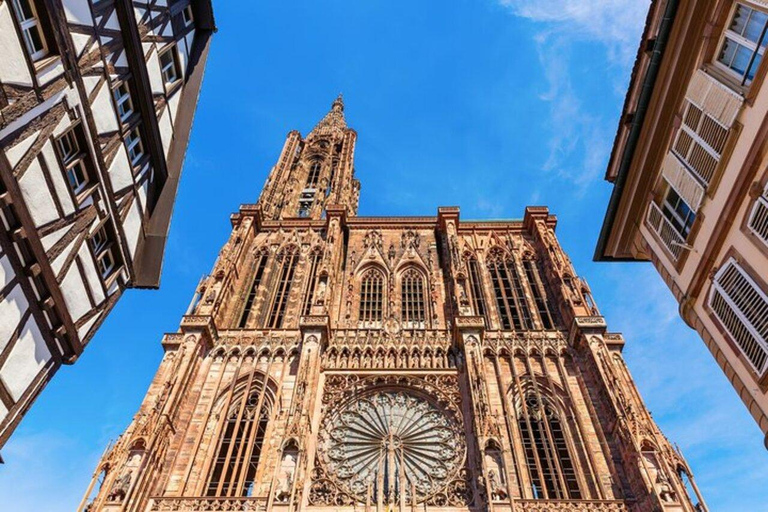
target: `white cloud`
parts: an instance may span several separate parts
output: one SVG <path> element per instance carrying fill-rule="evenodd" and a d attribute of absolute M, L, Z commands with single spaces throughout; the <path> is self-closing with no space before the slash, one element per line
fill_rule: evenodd
<path fill-rule="evenodd" d="M 634 0 L 552 0 L 546 3 L 539 0 L 500 0 L 501 4 L 509 8 L 517 16 L 548 24 L 550 28 L 574 38 L 597 41 L 606 44 L 611 59 L 627 64 L 636 51 L 642 24 L 649 7 L 649 2 Z"/>
<path fill-rule="evenodd" d="M 638 47 L 648 4 L 637 0 L 555 0 L 548 2 L 537 0 L 498 0 L 514 14 L 542 25 L 535 39 L 539 58 L 548 89 L 539 97 L 550 104 L 550 125 L 552 135 L 548 142 L 549 156 L 543 166 L 544 170 L 556 173 L 559 178 L 566 179 L 576 186 L 576 192 L 583 194 L 588 186 L 598 180 L 604 169 L 613 138 L 615 126 L 615 117 L 598 117 L 593 111 L 606 99 L 595 97 L 572 77 L 574 63 L 584 63 L 600 72 L 607 66 L 611 72 L 604 75 L 616 77 L 610 85 L 617 98 L 611 99 L 617 103 L 624 92 L 631 63 Z"/>

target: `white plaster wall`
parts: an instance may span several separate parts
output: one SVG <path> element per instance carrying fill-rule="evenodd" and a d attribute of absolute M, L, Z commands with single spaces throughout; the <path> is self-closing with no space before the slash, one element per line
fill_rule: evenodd
<path fill-rule="evenodd" d="M 102 78 L 101 76 L 83 76 L 83 83 L 87 94 L 90 95 L 98 84 Z"/>
<path fill-rule="evenodd" d="M 93 23 L 88 0 L 63 0 L 63 5 L 67 20 L 72 23 L 83 25 L 92 25 Z"/>
<path fill-rule="evenodd" d="M 24 55 L 24 51 L 13 24 L 10 1 L 0 2 L 0 48 L 2 48 L 2 58 L 0 58 L 0 81 L 10 84 L 15 84 L 28 86 L 32 86 L 32 79 Z"/>
<path fill-rule="evenodd" d="M 173 127 L 168 107 L 166 108 L 158 122 L 160 131 L 164 154 L 167 158 L 169 150 L 173 137 Z"/>
<path fill-rule="evenodd" d="M 89 311 L 91 307 L 84 284 L 77 269 L 77 265 L 73 263 L 68 270 L 60 286 L 68 309 L 74 322 L 78 320 Z"/>
<path fill-rule="evenodd" d="M 0 288 L 3 288 L 8 285 L 15 275 L 13 269 L 7 256 L 4 255 L 0 257 Z"/>
<path fill-rule="evenodd" d="M 177 117 L 178 110 L 182 93 L 181 89 L 175 93 L 170 99 L 169 97 L 168 103 L 171 115 L 171 123 L 174 124 Z"/>
<path fill-rule="evenodd" d="M 21 334 L 0 371 L 0 377 L 14 400 L 18 400 L 26 390 L 43 367 L 52 357 L 46 345 L 40 330 L 32 316 L 22 330 Z"/>
<path fill-rule="evenodd" d="M 153 94 L 164 94 L 164 89 L 158 55 L 157 51 L 153 51 L 147 62 L 147 68 Z M 145 54 L 148 50 L 146 47 L 151 45 L 145 45 Z"/>
<path fill-rule="evenodd" d="M 19 162 L 27 152 L 30 147 L 35 143 L 38 138 L 40 131 L 35 131 L 35 132 L 23 139 L 16 145 L 6 149 L 6 155 L 12 168 L 15 168 Z"/>
<path fill-rule="evenodd" d="M 47 188 L 47 184 L 44 177 L 39 161 L 35 159 L 31 163 L 19 182 L 20 188 L 28 209 L 36 226 L 41 226 L 59 218 L 54 202 Z"/>
<path fill-rule="evenodd" d="M 120 27 L 118 19 L 116 12 L 113 12 L 107 22 L 105 26 L 109 29 L 114 30 L 120 30 Z"/>
<path fill-rule="evenodd" d="M 89 320 L 78 329 L 78 335 L 80 339 L 85 339 L 90 331 L 92 326 L 97 322 L 97 320 L 103 316 L 103 314 L 96 315 Z"/>
<path fill-rule="evenodd" d="M 73 251 L 74 247 L 77 242 L 77 238 L 73 238 L 61 252 L 51 263 L 52 268 L 58 279 L 60 276 L 61 278 L 60 274 L 65 262 L 66 262 L 68 255 Z"/>
<path fill-rule="evenodd" d="M 103 84 L 100 90 L 92 104 L 92 110 L 96 127 L 99 134 L 114 132 L 118 130 L 118 125 L 116 115 L 112 103 L 111 97 L 112 93 L 107 84 Z"/>
<path fill-rule="evenodd" d="M 116 193 L 133 184 L 132 170 L 125 147 L 121 145 L 109 169 L 109 173 L 113 188 Z"/>
<path fill-rule="evenodd" d="M 105 298 L 99 273 L 96 269 L 95 263 L 85 243 L 80 248 L 79 254 L 90 290 L 96 304 L 100 304 Z"/>
<path fill-rule="evenodd" d="M 54 190 L 65 215 L 69 215 L 75 212 L 75 206 L 69 191 L 70 190 L 68 182 L 67 182 L 63 171 L 59 165 L 52 145 L 49 141 L 43 147 L 41 152 L 49 170 L 49 174 L 54 186 Z"/>
<path fill-rule="evenodd" d="M 79 34 L 74 32 L 70 32 L 76 52 L 78 57 L 82 56 L 83 52 L 87 45 L 90 40 L 90 36 L 85 34 Z"/>
<path fill-rule="evenodd" d="M 16 329 L 23 315 L 27 310 L 29 306 L 27 299 L 20 285 L 17 284 L 5 298 L 0 303 L 0 316 L 3 320 L 0 323 L 0 350 L 4 349 L 7 345 L 13 333 Z"/>
<path fill-rule="evenodd" d="M 41 239 L 41 242 L 45 250 L 47 251 L 55 245 L 70 229 L 72 225 L 68 225 L 51 233 Z"/>
<path fill-rule="evenodd" d="M 135 258 L 135 253 L 142 226 L 142 221 L 140 209 L 136 201 L 134 201 L 124 222 L 123 223 L 123 229 L 126 237 L 131 258 Z"/>
<path fill-rule="evenodd" d="M 64 72 L 64 66 L 62 61 L 60 58 L 55 61 L 49 65 L 39 70 L 37 74 L 38 83 L 42 86 L 46 85 L 50 82 L 60 77 Z"/>

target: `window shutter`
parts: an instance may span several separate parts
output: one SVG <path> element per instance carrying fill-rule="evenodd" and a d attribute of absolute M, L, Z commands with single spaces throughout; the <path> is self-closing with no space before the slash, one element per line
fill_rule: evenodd
<path fill-rule="evenodd" d="M 692 77 L 685 97 L 697 106 L 706 114 L 716 120 L 727 129 L 731 127 L 737 116 L 744 99 L 738 94 L 702 70 L 698 70 Z"/>
<path fill-rule="evenodd" d="M 761 378 L 765 372 L 768 355 L 768 297 L 732 258 L 716 274 L 710 297 L 709 305 L 728 333 Z"/>
<path fill-rule="evenodd" d="M 666 180 L 694 211 L 698 211 L 705 192 L 704 188 L 701 184 L 686 168 L 684 164 L 680 161 L 679 157 L 672 153 L 668 153 L 665 157 L 662 166 L 662 175 Z"/>
<path fill-rule="evenodd" d="M 768 186 L 766 186 L 761 196 L 756 200 L 751 213 L 749 221 L 749 228 L 768 246 Z"/>

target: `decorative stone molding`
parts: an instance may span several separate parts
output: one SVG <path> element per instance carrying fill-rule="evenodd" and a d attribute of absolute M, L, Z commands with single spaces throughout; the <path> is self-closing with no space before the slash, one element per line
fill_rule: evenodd
<path fill-rule="evenodd" d="M 152 503 L 149 510 L 152 512 L 201 512 L 205 511 L 250 512 L 262 511 L 266 510 L 266 500 L 261 498 L 218 498 L 196 497 L 189 498 L 185 497 L 159 497 L 152 499 Z"/>

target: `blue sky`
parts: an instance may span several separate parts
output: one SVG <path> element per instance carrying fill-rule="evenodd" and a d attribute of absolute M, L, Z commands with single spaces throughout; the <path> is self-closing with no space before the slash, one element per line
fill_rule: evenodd
<path fill-rule="evenodd" d="M 460 205 L 462 218 L 521 217 L 526 204 L 547 204 L 559 217 L 558 235 L 580 274 L 588 280 L 611 330 L 624 333 L 628 341 L 625 354 L 640 389 L 661 428 L 685 453 L 712 511 L 768 511 L 768 453 L 762 447 L 762 435 L 696 334 L 678 319 L 676 304 L 650 264 L 597 264 L 590 261 L 611 188 L 602 179 L 648 4 L 640 0 L 554 0 L 356 1 L 237 2 L 214 0 L 218 25 L 172 225 L 161 291 L 129 290 L 75 366 L 61 369 L 3 450 L 6 463 L 0 470 L 0 504 L 8 511 L 71 511 L 77 506 L 102 450 L 129 424 L 161 359 L 161 334 L 175 331 L 200 277 L 209 271 L 230 230 L 228 216 L 242 203 L 254 203 L 289 130 L 310 131 L 339 92 L 344 92 L 348 122 L 359 132 L 355 166 L 362 185 L 360 215 L 434 215 L 438 206 Z"/>

